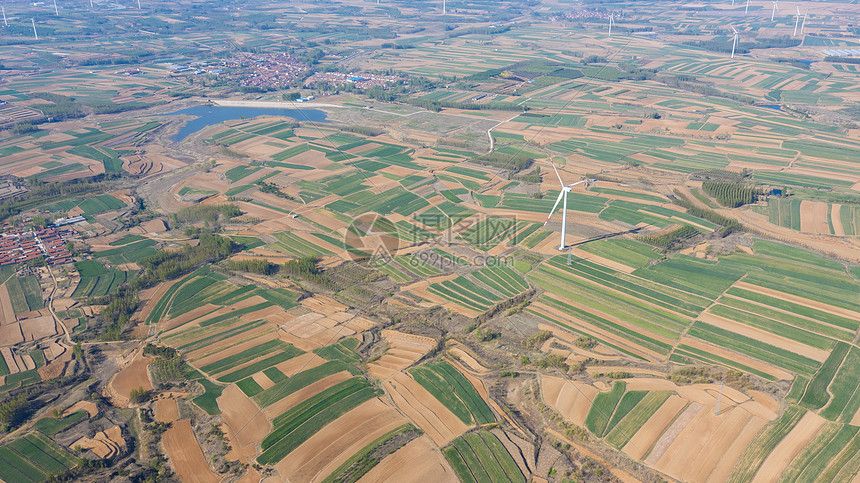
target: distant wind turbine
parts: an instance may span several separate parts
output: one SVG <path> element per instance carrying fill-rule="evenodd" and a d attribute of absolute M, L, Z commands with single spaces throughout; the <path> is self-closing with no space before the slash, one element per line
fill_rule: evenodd
<path fill-rule="evenodd" d="M 565 186 L 553 162 L 553 168 L 559 180 L 562 189 L 552 209 L 549 213 L 546 221 L 543 226 L 545 226 L 563 198 L 562 219 L 562 223 L 561 236 L 559 250 L 565 250 L 566 225 L 567 205 L 568 192 L 569 193 L 572 187 L 584 183 L 588 183 L 592 180 L 587 179 Z"/>
<path fill-rule="evenodd" d="M 55 9 L 55 13 L 58 17 L 59 16 L 58 7 L 56 1 L 57 0 L 54 0 L 53 4 L 54 4 Z"/>
<path fill-rule="evenodd" d="M 777 14 L 778 8 L 778 1 L 776 0 L 773 1 L 773 5 L 772 16 L 771 21 L 774 21 L 775 15 L 776 12 Z"/>
<path fill-rule="evenodd" d="M 611 30 L 614 23 L 614 14 L 610 14 L 609 21 L 609 35 L 608 35 L 611 39 Z"/>
<path fill-rule="evenodd" d="M 35 19 L 31 18 L 31 22 L 33 27 L 35 39 L 38 40 L 38 36 L 34 20 Z"/>
<path fill-rule="evenodd" d="M 801 15 L 800 13 L 799 6 L 796 6 L 796 12 L 797 12 L 795 25 L 794 32 L 792 36 L 792 37 L 796 36 L 800 20 Z"/>
<path fill-rule="evenodd" d="M 747 0 L 745 10 L 745 16 L 748 12 L 748 11 L 750 0 Z"/>
<path fill-rule="evenodd" d="M 803 19 L 801 23 L 800 30 L 801 35 L 803 35 L 805 23 L 806 20 L 808 15 L 808 9 L 804 12 Z"/>
<path fill-rule="evenodd" d="M 140 10 L 142 9 L 141 6 L 140 0 L 137 0 L 138 8 Z"/>
<path fill-rule="evenodd" d="M 735 50 L 738 44 L 738 32 L 733 26 L 731 27 L 734 33 L 732 43 L 732 49 L 731 56 L 732 60 L 734 58 Z"/>
<path fill-rule="evenodd" d="M 5 12 L 5 7 L 0 7 L 1 8 L 2 8 L 3 19 L 4 21 L 4 26 L 8 27 L 8 24 Z"/>

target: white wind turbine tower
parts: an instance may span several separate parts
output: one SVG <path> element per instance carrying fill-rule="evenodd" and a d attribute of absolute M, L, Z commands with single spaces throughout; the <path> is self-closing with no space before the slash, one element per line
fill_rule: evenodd
<path fill-rule="evenodd" d="M 808 15 L 808 9 L 804 12 L 803 19 L 801 23 L 800 30 L 801 35 L 803 35 L 805 23 L 806 20 Z"/>
<path fill-rule="evenodd" d="M 610 14 L 609 21 L 609 30 L 608 35 L 611 39 L 611 30 L 614 23 L 614 14 Z"/>
<path fill-rule="evenodd" d="M 747 0 L 745 10 L 745 15 L 747 15 L 749 6 L 750 0 Z"/>
<path fill-rule="evenodd" d="M 140 10 L 142 9 L 141 6 L 140 0 L 137 0 L 138 8 Z"/>
<path fill-rule="evenodd" d="M 38 36 L 34 20 L 35 19 L 31 18 L 31 22 L 33 27 L 35 39 L 38 40 Z"/>
<path fill-rule="evenodd" d="M 777 14 L 778 8 L 778 1 L 776 0 L 773 1 L 773 5 L 772 16 L 771 21 L 774 21 L 775 15 L 776 12 Z"/>
<path fill-rule="evenodd" d="M 443 0 L 443 10 L 442 12 L 443 16 L 447 14 L 446 5 L 446 0 Z"/>
<path fill-rule="evenodd" d="M 731 27 L 734 33 L 732 43 L 732 51 L 731 56 L 732 60 L 734 58 L 735 50 L 738 44 L 738 32 L 733 26 Z"/>
<path fill-rule="evenodd" d="M 796 36 L 800 20 L 801 15 L 800 13 L 799 6 L 796 6 L 797 12 L 795 25 L 794 32 L 792 36 L 792 38 Z"/>
<path fill-rule="evenodd" d="M 566 225 L 567 205 L 567 194 L 571 191 L 572 187 L 583 183 L 587 183 L 591 180 L 584 180 L 565 186 L 553 162 L 553 168 L 561 184 L 561 191 L 553 207 L 549 213 L 546 221 L 543 226 L 545 226 L 563 198 L 562 221 L 561 237 L 560 241 L 559 250 L 565 250 Z"/>
<path fill-rule="evenodd" d="M 3 16 L 4 26 L 8 27 L 8 24 L 5 12 L 5 6 L 1 7 L 0 8 L 2 8 L 2 12 Z"/>
<path fill-rule="evenodd" d="M 59 16 L 58 7 L 56 1 L 57 0 L 54 0 L 53 4 L 54 4 L 55 9 L 55 13 L 58 17 Z"/>

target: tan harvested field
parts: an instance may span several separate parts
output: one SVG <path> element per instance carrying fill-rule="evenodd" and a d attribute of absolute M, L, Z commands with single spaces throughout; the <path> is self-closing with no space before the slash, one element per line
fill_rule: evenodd
<path fill-rule="evenodd" d="M 20 324 L 16 323 L 9 324 L 0 326 L 0 346 L 11 346 L 24 341 L 24 336 L 21 330 Z"/>
<path fill-rule="evenodd" d="M 829 234 L 830 232 L 828 221 L 827 203 L 804 200 L 800 204 L 801 226 L 801 231 L 810 233 Z"/>
<path fill-rule="evenodd" d="M 220 307 L 211 304 L 207 304 L 191 310 L 177 317 L 161 322 L 159 329 L 166 332 L 177 327 L 185 324 L 212 312 Z"/>
<path fill-rule="evenodd" d="M 796 425 L 777 445 L 765 460 L 753 479 L 753 483 L 759 483 L 776 482 L 784 470 L 788 467 L 791 462 L 827 423 L 825 419 L 812 412 L 807 412 Z"/>
<path fill-rule="evenodd" d="M 254 402 L 249 398 L 235 385 L 229 385 L 217 400 L 218 405 L 222 412 L 223 428 L 232 448 L 231 455 L 246 461 L 250 461 L 256 455 L 257 447 L 271 429 L 271 425 L 268 419 L 259 410 Z"/>
<path fill-rule="evenodd" d="M 98 406 L 95 402 L 83 400 L 76 403 L 63 411 L 62 416 L 65 417 L 79 410 L 85 410 L 91 418 L 97 416 L 99 412 Z"/>
<path fill-rule="evenodd" d="M 599 391 L 593 386 L 546 375 L 541 375 L 540 379 L 542 396 L 545 403 L 556 410 L 567 420 L 579 426 L 583 426 L 591 404 Z"/>
<path fill-rule="evenodd" d="M 184 482 L 203 483 L 215 483 L 221 480 L 217 475 L 212 472 L 192 430 L 190 420 L 185 419 L 174 422 L 164 433 L 162 439 L 164 447 L 171 464 L 180 480 Z"/>
<path fill-rule="evenodd" d="M 401 411 L 430 436 L 437 445 L 443 446 L 466 431 L 469 427 L 460 420 L 421 385 L 403 372 L 398 372 L 391 378 L 383 381 L 383 386 Z"/>
<path fill-rule="evenodd" d="M 418 336 L 390 330 L 383 330 L 381 333 L 388 343 L 388 349 L 378 360 L 368 366 L 370 375 L 379 379 L 386 379 L 403 369 L 408 367 L 420 359 L 436 345 L 436 341 L 431 338 Z"/>
<path fill-rule="evenodd" d="M 278 338 L 278 334 L 274 332 L 258 334 L 256 337 L 245 341 L 241 343 L 223 346 L 223 349 L 206 356 L 191 361 L 195 367 L 199 368 L 211 363 L 225 358 L 254 347 L 271 340 Z"/>
<path fill-rule="evenodd" d="M 384 481 L 404 483 L 417 483 L 429 481 L 442 483 L 447 482 L 453 483 L 459 481 L 456 475 L 432 440 L 427 435 L 423 435 L 386 457 L 359 480 L 359 483 L 372 483 Z"/>
<path fill-rule="evenodd" d="M 25 319 L 18 322 L 21 328 L 21 331 L 25 340 L 32 341 L 39 340 L 57 334 L 57 323 L 51 315 L 44 315 Z"/>
<path fill-rule="evenodd" d="M 293 451 L 290 455 L 275 466 L 279 473 L 292 481 L 318 481 L 333 471 L 359 450 L 386 433 L 406 423 L 398 412 L 376 397 L 353 409 L 327 425 Z"/>
<path fill-rule="evenodd" d="M 148 376 L 147 371 L 147 366 L 152 359 L 142 356 L 142 353 L 136 356 L 132 362 L 118 373 L 112 380 L 111 385 L 114 392 L 119 396 L 127 400 L 132 390 L 142 387 L 146 390 L 150 390 L 154 389 Z"/>
<path fill-rule="evenodd" d="M 81 448 L 90 450 L 100 458 L 110 458 L 125 451 L 126 443 L 122 435 L 122 429 L 118 426 L 114 426 L 106 430 L 97 432 L 92 438 L 86 437 L 81 438 L 70 445 L 70 449 L 80 445 Z"/>
<path fill-rule="evenodd" d="M 479 375 L 489 372 L 489 369 L 485 367 L 467 352 L 459 347 L 454 347 L 449 350 L 450 354 L 458 359 L 465 367 Z"/>
<path fill-rule="evenodd" d="M 168 398 L 157 399 L 155 403 L 155 416 L 158 421 L 163 422 L 172 422 L 177 420 L 179 416 L 177 403 L 175 399 Z"/>
<path fill-rule="evenodd" d="M 684 409 L 687 405 L 687 401 L 676 395 L 672 395 L 639 430 L 621 450 L 635 460 L 641 460 L 647 455 L 650 449 L 663 433 L 666 429 Z"/>

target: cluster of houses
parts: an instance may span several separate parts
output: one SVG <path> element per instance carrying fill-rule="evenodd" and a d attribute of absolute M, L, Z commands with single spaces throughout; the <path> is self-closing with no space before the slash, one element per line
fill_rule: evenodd
<path fill-rule="evenodd" d="M 60 230 L 52 227 L 30 231 L 13 230 L 0 234 L 0 266 L 5 266 L 28 262 L 43 257 L 49 265 L 61 265 L 72 262 L 72 256 L 66 247 L 65 240 L 76 234 L 71 230 Z"/>

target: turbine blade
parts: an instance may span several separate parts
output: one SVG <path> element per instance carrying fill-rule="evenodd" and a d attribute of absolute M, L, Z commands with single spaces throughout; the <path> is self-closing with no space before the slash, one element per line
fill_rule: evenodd
<path fill-rule="evenodd" d="M 553 162 L 553 168 L 556 174 L 561 185 L 563 187 L 565 186 L 558 172 L 556 167 Z"/>
<path fill-rule="evenodd" d="M 558 205 L 561 201 L 565 191 L 566 190 L 562 189 L 553 207 L 549 213 L 547 219 L 544 224 L 543 226 L 545 226 L 548 222 L 551 216 L 554 212 L 558 206 Z"/>

